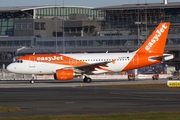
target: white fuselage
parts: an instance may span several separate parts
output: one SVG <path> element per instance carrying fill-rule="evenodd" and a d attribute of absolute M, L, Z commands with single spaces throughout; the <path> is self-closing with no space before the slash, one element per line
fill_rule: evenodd
<path fill-rule="evenodd" d="M 70 68 L 75 67 L 79 64 L 77 63 L 81 61 L 88 63 L 87 64 L 99 63 L 107 61 L 108 61 L 111 63 L 108 63 L 106 67 L 101 67 L 105 69 L 100 69 L 96 68 L 96 70 L 91 73 L 97 74 L 107 72 L 115 72 L 122 71 L 129 62 L 130 61 L 131 61 L 135 54 L 133 53 L 93 53 L 91 54 L 87 53 L 84 54 L 65 54 L 69 57 L 74 59 L 64 60 L 64 63 L 65 61 L 68 65 L 57 64 L 53 63 L 53 60 L 49 61 L 50 62 L 37 61 L 27 60 L 23 60 L 20 62 L 15 62 L 10 64 L 7 68 L 8 69 L 12 72 L 23 74 L 51 74 L 55 73 L 57 69 L 67 68 L 70 67 Z M 115 62 L 111 62 L 111 61 L 115 60 Z M 61 59 L 59 60 L 63 60 L 64 59 Z M 74 60 L 75 58 L 77 60 Z"/>

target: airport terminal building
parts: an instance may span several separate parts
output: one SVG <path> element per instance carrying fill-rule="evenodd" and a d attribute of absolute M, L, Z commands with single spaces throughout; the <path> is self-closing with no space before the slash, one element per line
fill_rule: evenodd
<path fill-rule="evenodd" d="M 11 61 L 14 56 L 18 55 L 36 53 L 67 53 L 100 52 L 122 52 L 133 51 L 137 49 L 142 44 L 155 28 L 161 21 L 167 21 L 171 22 L 171 27 L 169 33 L 166 47 L 166 51 L 174 52 L 176 58 L 168 64 L 175 64 L 178 70 L 179 68 L 180 50 L 179 46 L 180 42 L 180 2 L 169 2 L 165 0 L 161 3 L 146 3 L 130 4 L 110 6 L 95 8 L 80 6 L 30 6 L 8 7 L 0 7 L 0 59 L 1 63 L 7 63 Z"/>

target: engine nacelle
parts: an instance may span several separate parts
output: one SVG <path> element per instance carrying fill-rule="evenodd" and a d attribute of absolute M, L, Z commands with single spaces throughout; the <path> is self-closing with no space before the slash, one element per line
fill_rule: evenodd
<path fill-rule="evenodd" d="M 54 74 L 54 79 L 59 80 L 69 80 L 73 79 L 75 74 L 73 70 L 62 70 L 60 69 L 55 71 L 57 72 Z"/>

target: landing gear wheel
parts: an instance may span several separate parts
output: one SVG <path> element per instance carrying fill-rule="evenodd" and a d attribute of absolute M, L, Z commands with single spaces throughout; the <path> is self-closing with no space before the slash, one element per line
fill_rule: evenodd
<path fill-rule="evenodd" d="M 92 81 L 91 78 L 87 78 L 86 82 L 87 81 L 89 83 Z"/>
<path fill-rule="evenodd" d="M 82 80 L 85 82 L 90 83 L 92 81 L 91 78 L 87 77 L 86 77 Z"/>
<path fill-rule="evenodd" d="M 33 84 L 34 84 L 34 80 L 31 80 L 30 83 Z"/>

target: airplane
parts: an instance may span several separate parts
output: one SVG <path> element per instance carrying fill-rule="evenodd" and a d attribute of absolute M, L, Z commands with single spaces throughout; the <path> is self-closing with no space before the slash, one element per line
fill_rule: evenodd
<path fill-rule="evenodd" d="M 83 82 L 90 82 L 93 80 L 88 75 L 97 74 L 111 72 L 115 72 L 126 71 L 140 68 L 160 63 L 164 61 L 170 60 L 174 58 L 175 57 L 171 54 L 165 54 L 164 51 L 165 46 L 168 33 L 170 26 L 170 22 L 161 22 L 148 38 L 139 49 L 133 52 L 123 53 L 89 53 L 81 54 L 83 53 L 67 54 L 35 54 L 35 53 L 28 55 L 22 56 L 18 58 L 12 63 L 7 66 L 7 70 L 14 73 L 23 74 L 33 74 L 31 75 L 38 74 L 53 74 L 55 80 L 61 80 L 65 81 L 67 80 L 71 80 L 76 77 L 82 76 Z M 30 83 L 34 83 L 33 79 Z"/>

